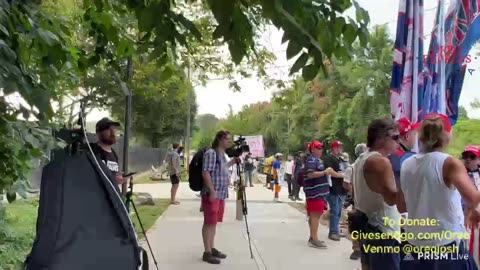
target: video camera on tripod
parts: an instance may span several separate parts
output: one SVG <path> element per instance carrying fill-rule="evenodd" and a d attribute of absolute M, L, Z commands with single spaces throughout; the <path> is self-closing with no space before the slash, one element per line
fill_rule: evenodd
<path fill-rule="evenodd" d="M 233 141 L 233 146 L 225 150 L 226 154 L 231 158 L 235 157 L 235 158 L 239 157 L 245 153 L 249 152 L 251 150 L 246 142 L 246 139 L 241 136 L 239 136 L 239 138 L 237 140 Z"/>
<path fill-rule="evenodd" d="M 247 218 L 248 212 L 246 194 L 245 190 L 245 186 L 242 179 L 241 165 L 239 157 L 251 150 L 246 142 L 246 139 L 239 135 L 239 138 L 233 142 L 233 146 L 229 148 L 225 151 L 227 155 L 231 158 L 236 158 L 236 171 L 238 179 L 237 184 L 237 201 L 241 201 L 242 213 L 245 220 L 246 229 L 248 238 L 251 257 L 253 260 L 253 255 L 249 230 Z"/>

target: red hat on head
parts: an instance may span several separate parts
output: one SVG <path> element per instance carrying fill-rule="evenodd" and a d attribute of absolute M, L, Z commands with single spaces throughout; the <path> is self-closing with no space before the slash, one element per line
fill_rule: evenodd
<path fill-rule="evenodd" d="M 467 146 L 464 150 L 462 154 L 466 152 L 468 152 L 473 154 L 478 157 L 480 157 L 480 148 L 478 146 L 470 145 L 471 146 Z"/>
<path fill-rule="evenodd" d="M 436 117 L 440 117 L 442 120 L 444 124 L 444 128 L 446 132 L 450 132 L 452 130 L 452 126 L 450 122 L 450 120 L 447 115 L 436 113 L 430 113 L 425 116 L 423 120 L 430 119 Z"/>
<path fill-rule="evenodd" d="M 319 149 L 322 149 L 324 145 L 320 142 L 316 140 L 312 141 L 308 146 L 308 151 L 309 149 L 310 153 L 313 148 Z"/>
<path fill-rule="evenodd" d="M 396 122 L 399 124 L 399 132 L 401 136 L 403 136 L 407 134 L 409 132 L 413 130 L 416 130 L 420 128 L 421 124 L 419 123 L 412 124 L 408 118 L 404 117 L 400 119 Z"/>
<path fill-rule="evenodd" d="M 332 149 L 338 147 L 339 147 L 343 145 L 342 142 L 338 141 L 336 141 L 332 143 L 331 147 Z"/>

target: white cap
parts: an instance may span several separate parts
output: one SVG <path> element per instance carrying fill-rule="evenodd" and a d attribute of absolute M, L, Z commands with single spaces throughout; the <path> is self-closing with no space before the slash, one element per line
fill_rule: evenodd
<path fill-rule="evenodd" d="M 276 153 L 278 154 L 275 154 L 275 157 L 284 156 L 280 153 Z"/>

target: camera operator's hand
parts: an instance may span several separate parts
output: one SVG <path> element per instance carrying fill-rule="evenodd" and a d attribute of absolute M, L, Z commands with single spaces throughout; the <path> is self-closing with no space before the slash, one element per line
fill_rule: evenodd
<path fill-rule="evenodd" d="M 212 203 L 217 199 L 217 196 L 215 191 L 211 192 L 210 193 L 209 198 Z"/>
<path fill-rule="evenodd" d="M 115 177 L 115 179 L 117 183 L 118 184 L 120 185 L 126 183 L 130 177 L 126 177 L 128 178 L 122 176 L 122 173 L 117 173 Z"/>

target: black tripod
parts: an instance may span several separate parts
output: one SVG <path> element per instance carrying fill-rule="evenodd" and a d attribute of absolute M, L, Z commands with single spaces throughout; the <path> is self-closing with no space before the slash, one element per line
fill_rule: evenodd
<path fill-rule="evenodd" d="M 240 167 L 240 159 L 238 158 L 237 157 L 236 162 L 238 180 L 237 199 L 242 201 L 242 210 L 245 220 L 246 229 L 248 238 L 250 251 L 252 260 L 254 258 L 253 255 L 250 236 L 248 223 L 247 218 L 248 211 L 247 206 L 247 201 L 246 197 L 245 186 L 242 181 L 242 179 Z"/>
<path fill-rule="evenodd" d="M 152 257 L 157 270 L 159 270 L 159 268 L 155 257 L 153 253 L 152 249 L 142 222 L 139 215 L 138 211 L 133 200 L 132 201 L 133 189 L 133 181 L 130 180 L 129 191 L 127 191 L 126 196 L 126 201 L 125 203 L 127 211 L 130 213 L 130 205 L 132 205 L 142 231 L 146 241 L 149 248 L 150 253 Z M 144 261 L 142 264 L 146 262 L 148 265 L 148 257 L 144 255 Z M 143 269 L 147 269 L 149 268 L 145 268 Z"/>

